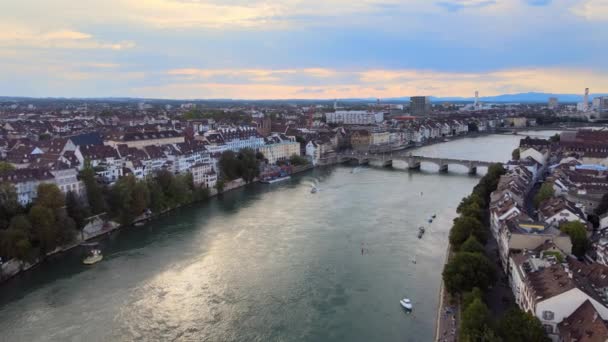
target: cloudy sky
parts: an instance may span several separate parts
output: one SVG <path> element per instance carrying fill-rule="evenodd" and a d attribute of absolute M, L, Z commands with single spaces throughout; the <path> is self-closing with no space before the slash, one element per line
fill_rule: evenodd
<path fill-rule="evenodd" d="M 477 88 L 482 95 L 535 91 L 562 93 L 580 93 L 589 86 L 592 93 L 608 92 L 608 0 L 196 0 L 0 0 L 0 96 L 115 96 L 173 98 L 309 98 L 390 97 L 420 95 L 449 96 L 471 96 Z"/>

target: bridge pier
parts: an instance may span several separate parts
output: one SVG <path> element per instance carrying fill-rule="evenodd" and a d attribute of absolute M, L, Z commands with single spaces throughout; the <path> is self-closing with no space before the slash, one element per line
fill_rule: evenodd
<path fill-rule="evenodd" d="M 419 161 L 415 161 L 417 162 L 408 163 L 408 169 L 413 170 L 420 170 L 421 166 L 421 163 Z"/>
<path fill-rule="evenodd" d="M 475 175 L 477 172 L 477 167 L 475 166 L 469 166 L 468 174 L 473 175 Z"/>
<path fill-rule="evenodd" d="M 448 172 L 448 165 L 447 163 L 445 164 L 440 164 L 439 168 L 439 172 L 443 172 L 444 173 Z"/>

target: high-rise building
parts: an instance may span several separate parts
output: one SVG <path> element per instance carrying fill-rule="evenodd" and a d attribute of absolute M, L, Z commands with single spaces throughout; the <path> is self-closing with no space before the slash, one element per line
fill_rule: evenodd
<path fill-rule="evenodd" d="M 431 102 L 430 97 L 426 96 L 414 96 L 410 98 L 410 112 L 414 115 L 425 115 L 429 113 L 430 113 L 431 107 Z"/>
<path fill-rule="evenodd" d="M 583 100 L 583 104 L 584 111 L 586 111 L 588 110 L 589 98 L 589 88 L 585 88 L 585 92 Z"/>
<path fill-rule="evenodd" d="M 558 98 L 554 97 L 550 97 L 548 101 L 548 108 L 551 109 L 556 109 L 558 106 Z"/>
<path fill-rule="evenodd" d="M 608 96 L 604 96 L 599 98 L 600 99 L 599 104 L 598 111 L 600 120 L 601 119 L 608 119 Z"/>

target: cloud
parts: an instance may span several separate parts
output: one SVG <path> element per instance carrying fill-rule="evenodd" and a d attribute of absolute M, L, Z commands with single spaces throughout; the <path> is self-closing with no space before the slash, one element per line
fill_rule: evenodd
<path fill-rule="evenodd" d="M 572 12 L 579 16 L 584 18 L 590 21 L 608 21 L 608 0 L 584 0 L 579 4 L 571 8 Z"/>
<path fill-rule="evenodd" d="M 496 0 L 449 0 L 437 2 L 437 6 L 438 5 L 446 9 L 451 12 L 459 11 L 459 10 L 467 8 L 480 8 L 496 4 Z"/>
<path fill-rule="evenodd" d="M 5 23 L 0 25 L 0 43 L 5 47 L 51 48 L 72 49 L 102 49 L 121 50 L 135 47 L 135 42 L 126 41 L 116 42 L 106 42 L 95 40 L 91 34 L 68 29 L 61 29 L 41 32 L 27 26 L 16 24 Z"/>

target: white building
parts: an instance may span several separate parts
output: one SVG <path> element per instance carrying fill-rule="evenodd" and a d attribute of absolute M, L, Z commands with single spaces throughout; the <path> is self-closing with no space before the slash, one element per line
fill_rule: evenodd
<path fill-rule="evenodd" d="M 336 112 L 327 113 L 325 114 L 327 124 L 358 125 L 370 125 L 380 123 L 384 121 L 384 112 L 357 111 L 334 111 Z"/>

